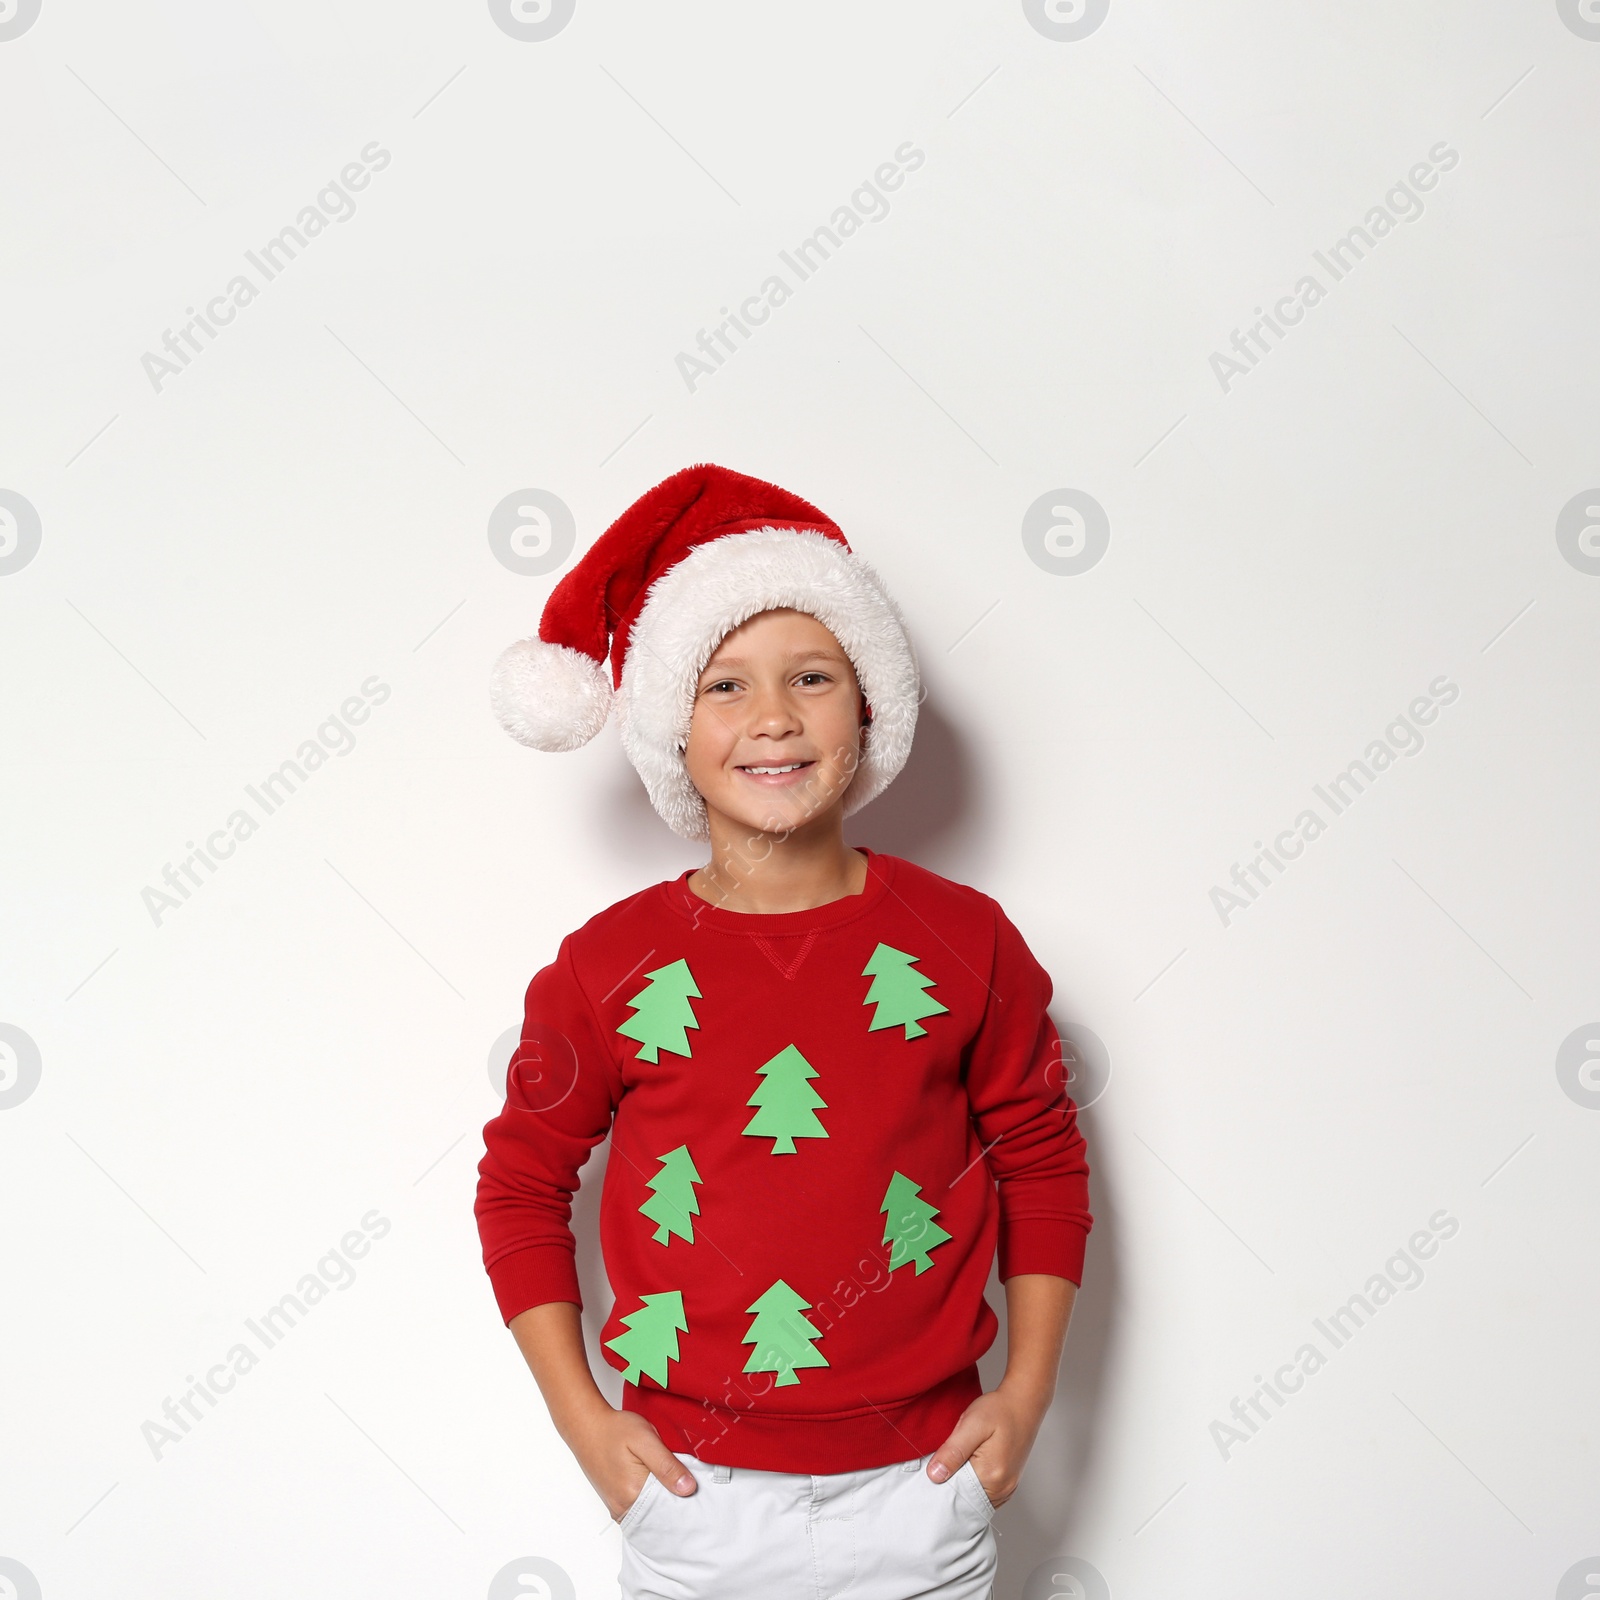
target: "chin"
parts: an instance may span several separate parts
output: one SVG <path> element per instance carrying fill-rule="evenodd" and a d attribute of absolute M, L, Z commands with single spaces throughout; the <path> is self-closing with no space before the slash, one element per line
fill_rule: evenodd
<path fill-rule="evenodd" d="M 712 805 L 740 827 L 754 832 L 773 833 L 789 832 L 813 822 L 826 811 L 827 807 L 812 807 L 801 795 L 790 799 L 776 796 L 764 803 L 745 794 L 724 796 L 721 803 L 714 799 Z"/>
<path fill-rule="evenodd" d="M 795 807 L 770 807 L 766 808 L 743 806 L 725 813 L 741 826 L 753 832 L 770 833 L 787 833 L 814 820 L 814 814 Z"/>

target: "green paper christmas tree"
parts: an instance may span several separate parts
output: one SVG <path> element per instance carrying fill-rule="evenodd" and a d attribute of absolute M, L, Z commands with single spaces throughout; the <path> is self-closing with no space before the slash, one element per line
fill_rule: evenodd
<path fill-rule="evenodd" d="M 828 1137 L 827 1131 L 815 1114 L 814 1108 L 826 1108 L 826 1104 L 807 1082 L 818 1074 L 795 1046 L 789 1045 L 758 1069 L 764 1080 L 746 1103 L 761 1108 L 741 1132 L 748 1135 L 775 1138 L 772 1154 L 796 1153 L 795 1137 Z"/>
<path fill-rule="evenodd" d="M 746 1310 L 754 1316 L 750 1327 L 742 1342 L 755 1346 L 745 1366 L 744 1372 L 772 1371 L 778 1373 L 775 1387 L 798 1384 L 797 1368 L 829 1366 L 827 1359 L 812 1346 L 823 1334 L 801 1314 L 811 1306 L 780 1278 Z"/>
<path fill-rule="evenodd" d="M 649 1375 L 662 1389 L 666 1386 L 669 1361 L 679 1360 L 678 1331 L 688 1331 L 680 1290 L 641 1295 L 642 1304 L 640 1309 L 621 1318 L 628 1331 L 604 1342 L 627 1363 L 624 1380 L 639 1386 L 641 1372 Z"/>
<path fill-rule="evenodd" d="M 916 971 L 913 965 L 919 959 L 879 942 L 862 973 L 874 979 L 862 1004 L 874 1004 L 876 1009 L 868 1031 L 875 1031 L 904 1024 L 906 1040 L 924 1036 L 927 1030 L 919 1025 L 920 1019 L 947 1012 L 948 1008 L 924 992 L 935 985 L 933 980 Z"/>
<path fill-rule="evenodd" d="M 892 1245 L 889 1266 L 891 1270 L 915 1261 L 915 1275 L 919 1275 L 933 1264 L 929 1252 L 953 1236 L 932 1220 L 938 1213 L 938 1209 L 920 1197 L 921 1186 L 895 1170 L 880 1209 L 886 1216 L 883 1243 Z"/>
<path fill-rule="evenodd" d="M 647 1184 L 653 1196 L 638 1208 L 643 1215 L 659 1225 L 653 1235 L 655 1241 L 668 1246 L 672 1233 L 684 1238 L 690 1243 L 694 1242 L 692 1217 L 700 1212 L 693 1185 L 702 1181 L 685 1144 L 659 1157 L 660 1170 Z"/>
<path fill-rule="evenodd" d="M 658 1062 L 661 1048 L 686 1058 L 691 1054 L 686 1029 L 699 1027 L 689 1000 L 701 997 L 686 961 L 681 959 L 646 974 L 650 984 L 627 1002 L 636 1013 L 617 1027 L 618 1033 L 640 1042 L 638 1059 L 653 1063 Z"/>

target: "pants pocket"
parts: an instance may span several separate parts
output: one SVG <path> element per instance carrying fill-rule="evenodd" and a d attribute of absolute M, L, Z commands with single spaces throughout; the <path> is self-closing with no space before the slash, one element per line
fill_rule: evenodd
<path fill-rule="evenodd" d="M 986 1522 L 994 1516 L 997 1508 L 989 1499 L 970 1459 L 957 1472 L 953 1481 L 968 1502 Z"/>
<path fill-rule="evenodd" d="M 634 1501 L 617 1524 L 620 1532 L 626 1536 L 636 1527 L 644 1511 L 656 1493 L 663 1489 L 658 1477 L 652 1472 L 646 1479 Z"/>

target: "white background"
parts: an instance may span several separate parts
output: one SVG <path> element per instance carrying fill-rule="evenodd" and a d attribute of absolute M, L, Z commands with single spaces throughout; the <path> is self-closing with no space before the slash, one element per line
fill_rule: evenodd
<path fill-rule="evenodd" d="M 0 484 L 38 511 L 39 552 L 0 581 L 5 949 L 0 1020 L 38 1048 L 38 1086 L 0 1113 L 4 1399 L 0 1595 L 487 1596 L 615 1594 L 616 1533 L 550 1424 L 488 1291 L 471 1208 L 496 1046 L 561 935 L 607 904 L 702 858 L 656 820 L 610 726 L 582 753 L 541 757 L 510 742 L 487 710 L 489 663 L 534 624 L 556 574 L 517 576 L 489 548 L 490 510 L 528 487 L 570 506 L 581 551 L 650 484 L 702 459 L 771 479 L 821 505 L 884 575 L 909 616 L 929 688 L 911 765 L 848 835 L 995 894 L 1056 979 L 1056 1018 L 1105 1042 L 1111 1081 L 1085 1115 L 1097 1223 L 1058 1400 L 1001 1530 L 1000 1597 L 1548 1596 L 1599 1548 L 1594 1326 L 1599 1110 L 1561 1088 L 1557 1049 L 1595 1018 L 1600 580 L 1557 548 L 1558 512 L 1597 483 L 1599 21 L 1553 3 L 1127 4 L 1078 41 L 1048 39 L 1016 5 L 655 6 L 584 0 L 553 38 L 520 43 L 480 4 L 45 4 L 35 24 L 0 44 L 5 379 L 0 391 Z M 674 359 L 909 139 L 927 159 L 872 221 L 694 393 Z M 1443 1207 L 1457 1234 L 1258 1434 L 1223 1458 L 1210 1427 Z M 159 391 L 141 361 L 374 139 L 393 157 L 357 202 Z M 1424 202 L 1226 393 L 1209 360 L 1443 140 L 1460 156 Z M 374 1208 L 393 1225 L 357 1271 L 157 1460 L 141 1430 Z M 1282 876 L 1225 925 L 1209 896 L 1443 673 L 1457 698 Z M 356 738 L 158 924 L 141 897 L 374 674 L 392 690 Z M 1076 577 L 1043 571 L 1022 545 L 1023 512 L 1061 487 L 1094 496 L 1112 527 L 1106 556 Z M 577 1207 L 593 1327 L 606 1310 L 589 1191 Z M 1052 1585 L 1065 1556 L 1101 1575 Z"/>

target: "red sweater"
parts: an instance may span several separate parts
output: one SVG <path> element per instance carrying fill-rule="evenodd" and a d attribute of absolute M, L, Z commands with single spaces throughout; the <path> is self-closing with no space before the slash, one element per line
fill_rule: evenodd
<path fill-rule="evenodd" d="M 642 1413 L 671 1449 L 711 1463 L 823 1474 L 878 1466 L 934 1451 L 981 1388 L 975 1364 L 998 1330 L 983 1290 L 998 1246 L 1000 1277 L 1042 1272 L 1080 1281 L 1088 1229 L 1087 1167 L 1048 1006 L 1052 983 L 994 899 L 893 856 L 865 850 L 869 869 L 864 892 L 804 911 L 756 916 L 713 907 L 687 888 L 688 872 L 615 903 L 568 937 L 527 988 L 524 1030 L 501 1114 L 487 1124 L 475 1209 L 488 1273 L 504 1320 L 549 1300 L 580 1301 L 569 1212 L 581 1165 L 609 1129 L 612 1147 L 601 1198 L 600 1239 L 615 1302 L 600 1335 L 606 1361 L 624 1372 L 624 1408 Z"/>

